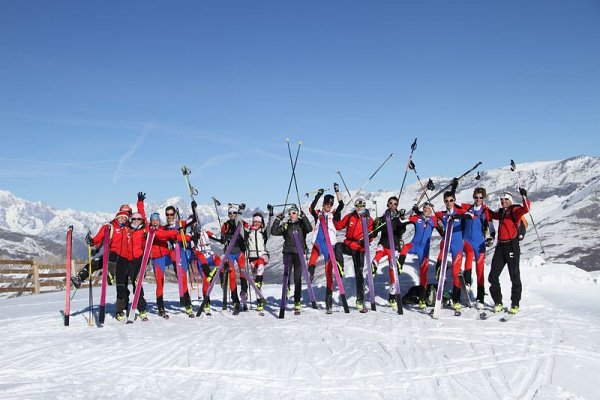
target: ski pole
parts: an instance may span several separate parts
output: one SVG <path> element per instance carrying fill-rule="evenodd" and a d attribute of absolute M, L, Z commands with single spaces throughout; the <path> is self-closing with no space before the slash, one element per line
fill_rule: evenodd
<path fill-rule="evenodd" d="M 92 245 L 88 244 L 88 263 L 89 285 L 89 308 L 88 321 L 88 326 L 92 326 L 94 325 L 93 318 L 93 300 L 92 277 L 92 263 L 91 250 L 91 246 Z"/>
<path fill-rule="evenodd" d="M 427 199 L 430 204 L 431 202 L 431 200 L 427 194 L 427 187 L 424 186 L 416 170 L 416 167 L 413 161 L 411 160 L 409 164 L 409 169 L 411 169 L 415 174 L 423 192 L 423 194 Z M 429 186 L 429 181 L 428 184 Z"/>
<path fill-rule="evenodd" d="M 437 193 L 430 197 L 428 201 L 432 201 L 439 196 L 452 187 L 452 181 L 451 183 L 447 185 L 437 192 Z M 474 166 L 464 173 L 457 178 L 458 182 L 459 181 L 476 169 L 483 163 L 481 162 L 477 162 Z M 421 206 L 421 203 L 418 203 L 417 206 Z"/>
<path fill-rule="evenodd" d="M 435 188 L 435 186 L 432 180 L 430 178 L 427 183 L 426 188 L 428 190 L 434 190 Z M 421 201 L 425 196 L 425 192 L 422 192 L 418 198 L 415 204 L 417 204 L 421 202 Z"/>
<path fill-rule="evenodd" d="M 393 157 L 393 153 L 391 153 L 375 171 L 365 182 L 358 190 L 355 194 L 354 196 L 357 196 L 361 191 L 365 189 L 365 188 L 372 179 L 382 168 L 387 162 L 389 159 Z M 354 198 L 352 196 L 348 202 L 348 204 L 351 204 L 351 200 Z"/>
<path fill-rule="evenodd" d="M 302 142 L 299 142 L 296 154 L 295 160 L 292 165 L 292 175 L 290 178 L 290 180 L 285 200 L 286 207 L 285 205 L 283 212 L 285 213 L 285 210 L 287 206 L 288 202 L 289 195 L 291 190 L 291 186 L 295 176 L 295 170 L 298 157 L 300 149 Z M 286 141 L 289 149 L 289 138 L 286 138 Z M 291 156 L 290 159 L 291 161 Z"/>
<path fill-rule="evenodd" d="M 398 202 L 399 204 L 400 200 L 405 182 L 410 164 L 411 164 L 413 154 L 417 147 L 417 139 L 416 137 L 414 141 L 411 145 L 411 151 L 409 157 L 409 158 L 405 172 L 401 186 L 400 191 L 398 198 Z"/>
<path fill-rule="evenodd" d="M 353 198 L 352 197 L 350 193 L 347 185 L 341 173 L 342 172 L 338 170 L 337 173 L 340 177 L 344 186 L 348 193 L 349 198 Z"/>
<path fill-rule="evenodd" d="M 287 140 L 288 151 L 290 160 L 290 162 L 292 169 L 292 176 L 294 183 L 297 196 L 298 204 L 299 209 L 301 210 L 301 203 L 295 172 L 298 154 L 297 152 L 296 156 L 296 160 L 292 162 L 292 155 L 289 140 Z M 302 144 L 302 141 L 298 141 L 298 152 Z"/>
<path fill-rule="evenodd" d="M 378 219 L 377 201 L 376 200 L 372 200 L 372 202 L 374 205 L 375 209 L 376 219 Z"/>
<path fill-rule="evenodd" d="M 219 228 L 221 226 L 221 222 L 218 209 L 218 206 L 221 206 L 221 203 L 214 197 L 212 197 L 212 198 L 214 205 L 218 220 L 219 224 Z"/>
<path fill-rule="evenodd" d="M 538 231 L 531 211 L 530 209 L 528 213 L 531 220 L 539 243 L 541 248 L 541 253 L 545 255 L 545 253 Z M 516 170 L 516 166 L 515 162 L 511 158 L 511 171 L 514 171 L 517 179 L 517 183 L 520 189 L 523 187 L 520 182 L 517 171 Z M 526 204 L 526 200 L 524 195 L 522 197 L 524 204 Z"/>

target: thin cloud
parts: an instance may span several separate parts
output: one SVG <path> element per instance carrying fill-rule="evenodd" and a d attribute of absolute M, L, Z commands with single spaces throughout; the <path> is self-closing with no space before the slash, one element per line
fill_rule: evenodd
<path fill-rule="evenodd" d="M 343 153 L 333 152 L 328 150 L 324 150 L 315 148 L 312 148 L 308 146 L 302 146 L 302 150 L 310 153 L 327 156 L 334 157 L 339 157 L 345 159 L 350 158 L 373 161 L 375 158 L 362 155 L 349 153 Z"/>
<path fill-rule="evenodd" d="M 126 163 L 136 152 L 140 146 L 144 143 L 145 139 L 149 136 L 150 130 L 153 127 L 152 124 L 147 124 L 144 128 L 143 132 L 132 145 L 127 152 L 123 154 L 120 158 L 113 174 L 112 187 L 116 183 L 120 176 L 123 168 Z"/>

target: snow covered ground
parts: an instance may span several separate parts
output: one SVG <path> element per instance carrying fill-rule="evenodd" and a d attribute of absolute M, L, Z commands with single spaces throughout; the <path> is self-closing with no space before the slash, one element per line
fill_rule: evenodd
<path fill-rule="evenodd" d="M 305 307 L 301 316 L 294 316 L 289 307 L 284 320 L 276 319 L 281 288 L 277 285 L 265 285 L 270 311 L 262 318 L 253 310 L 236 316 L 220 310 L 220 301 L 214 301 L 212 317 L 188 319 L 173 302 L 169 303 L 170 320 L 163 320 L 155 315 L 153 285 L 146 286 L 151 320 L 127 325 L 112 318 L 112 303 L 108 308 L 107 322 L 103 328 L 86 326 L 88 291 L 78 291 L 72 305 L 71 326 L 64 328 L 61 313 L 64 303 L 64 292 L 0 300 L 0 336 L 3 340 L 0 356 L 0 397 L 10 399 L 55 398 L 110 398 L 155 399 L 175 398 L 210 399 L 490 399 L 599 399 L 600 395 L 595 381 L 600 375 L 600 277 L 568 265 L 546 264 L 536 258 L 522 261 L 523 293 L 522 312 L 505 324 L 496 317 L 478 321 L 476 310 L 467 309 L 460 318 L 445 308 L 439 320 L 408 308 L 401 317 L 385 305 L 384 274 L 377 275 L 378 311 L 359 314 L 354 308 L 354 298 L 350 296 L 351 314 L 344 314 L 339 302 L 332 315 Z M 176 299 L 177 286 L 167 287 L 165 299 Z M 505 296 L 509 293 L 508 273 L 504 271 L 502 283 Z M 345 278 L 345 284 L 350 295 L 354 292 L 352 278 Z M 317 295 L 323 309 L 324 289 L 318 286 Z M 220 288 L 216 286 L 212 299 L 220 299 Z M 113 302 L 115 294 L 111 286 L 108 299 Z"/>

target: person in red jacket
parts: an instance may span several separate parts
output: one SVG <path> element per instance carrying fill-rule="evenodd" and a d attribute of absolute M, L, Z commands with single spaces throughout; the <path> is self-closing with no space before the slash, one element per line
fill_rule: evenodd
<path fill-rule="evenodd" d="M 169 242 L 178 240 L 180 235 L 178 231 L 174 230 L 167 230 L 161 223 L 160 214 L 155 212 L 150 215 L 150 226 L 155 229 L 155 237 L 152 246 L 151 254 L 153 269 L 156 281 L 156 302 L 159 315 L 168 320 L 168 315 L 165 310 L 163 292 L 164 294 L 164 279 L 166 267 L 173 264 L 170 254 Z"/>
<path fill-rule="evenodd" d="M 115 306 L 116 318 L 121 321 L 125 318 L 125 313 L 128 303 L 127 279 L 130 272 L 132 257 L 132 250 L 131 237 L 132 231 L 129 225 L 129 213 L 126 211 L 119 211 L 109 225 L 110 242 L 109 253 L 109 263 L 115 263 L 117 296 Z M 87 243 L 97 248 L 103 244 L 105 232 L 104 225 L 93 238 L 86 238 Z"/>
<path fill-rule="evenodd" d="M 496 211 L 489 210 L 489 218 L 499 221 L 497 232 L 497 243 L 494 254 L 492 259 L 491 268 L 488 278 L 490 285 L 490 293 L 495 304 L 494 310 L 497 312 L 503 311 L 502 296 L 499 277 L 506 264 L 508 267 L 509 275 L 512 283 L 511 296 L 511 307 L 508 312 L 515 315 L 519 310 L 519 306 L 522 290 L 522 284 L 520 278 L 520 250 L 518 225 L 522 217 L 530 211 L 530 202 L 527 197 L 527 191 L 523 188 L 518 188 L 523 200 L 523 205 L 513 204 L 513 198 L 510 193 L 505 192 L 500 196 L 501 208 Z"/>
<path fill-rule="evenodd" d="M 334 252 L 336 253 L 336 258 L 344 269 L 343 254 L 352 256 L 353 261 L 356 285 L 356 307 L 362 314 L 369 311 L 364 305 L 364 268 L 365 246 L 369 244 L 372 238 L 364 238 L 363 234 L 362 221 L 363 216 L 367 218 L 368 232 L 372 231 L 373 221 L 366 208 L 366 200 L 360 197 L 354 202 L 355 210 L 348 214 L 338 221 L 334 219 L 334 225 L 337 230 L 341 230 L 346 229 L 344 242 L 335 244 Z"/>
<path fill-rule="evenodd" d="M 72 276 L 71 281 L 76 288 L 80 288 L 81 284 L 88 279 L 90 270 L 89 268 L 89 264 L 85 264 L 76 275 Z M 102 270 L 103 258 L 102 252 L 98 251 L 92 260 L 92 273 Z M 113 285 L 115 273 L 115 263 L 109 263 L 108 268 L 107 281 L 108 285 Z M 127 213 L 129 218 L 132 214 L 132 209 L 127 203 L 120 206 L 119 210 Z M 85 239 L 87 244 L 93 245 L 90 231 Z M 97 247 L 95 250 L 99 250 Z"/>

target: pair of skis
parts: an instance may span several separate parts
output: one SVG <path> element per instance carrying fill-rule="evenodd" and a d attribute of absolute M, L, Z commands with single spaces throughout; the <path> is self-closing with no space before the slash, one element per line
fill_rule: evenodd
<path fill-rule="evenodd" d="M 222 258 L 219 266 L 217 266 L 205 295 L 195 316 L 200 316 L 203 312 L 209 301 L 209 297 L 216 283 L 216 276 L 227 269 L 227 273 L 232 266 L 229 264 L 229 256 L 241 232 L 243 224 L 239 223 L 238 224 Z M 255 291 L 258 298 L 266 302 L 265 297 L 255 283 L 243 268 L 240 268 L 240 275 L 247 280 Z M 225 282 L 227 282 L 228 274 L 224 273 Z"/>
<path fill-rule="evenodd" d="M 306 284 L 312 309 L 318 309 L 316 299 L 310 278 L 310 274 L 307 267 L 305 258 L 302 255 L 304 254 L 304 250 L 300 240 L 297 229 L 292 232 L 295 242 L 297 251 L 297 255 L 300 261 L 301 266 Z M 287 298 L 287 287 L 289 272 L 291 268 L 291 255 L 284 254 L 284 267 L 281 302 L 280 303 L 279 318 L 283 319 L 285 315 L 286 302 Z"/>

